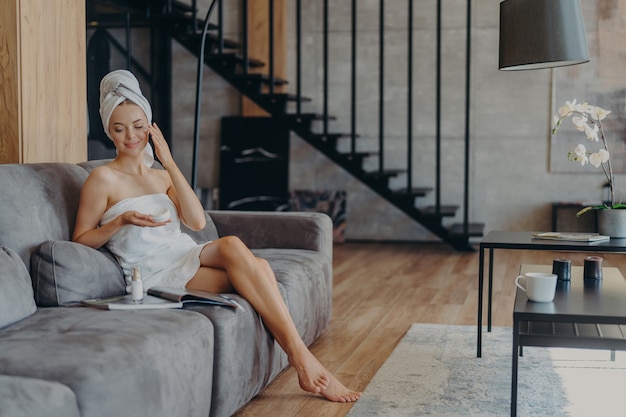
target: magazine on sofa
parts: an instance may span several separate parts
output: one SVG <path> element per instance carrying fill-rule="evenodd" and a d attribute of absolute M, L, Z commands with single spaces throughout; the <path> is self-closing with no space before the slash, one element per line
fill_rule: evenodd
<path fill-rule="evenodd" d="M 237 309 L 243 309 L 240 303 L 227 295 L 207 292 L 198 290 L 190 290 L 182 288 L 177 288 L 160 286 L 150 287 L 146 294 L 150 295 L 174 302 L 189 303 L 199 303 L 219 305 L 231 307 Z"/>
<path fill-rule="evenodd" d="M 80 303 L 86 306 L 109 310 L 123 310 L 156 309 L 182 308 L 185 303 L 196 303 L 218 305 L 230 307 L 237 309 L 242 309 L 242 306 L 235 300 L 226 295 L 211 293 L 202 291 L 181 289 L 170 287 L 157 286 L 149 289 L 141 301 L 133 301 L 131 294 L 105 298 L 84 300 Z"/>

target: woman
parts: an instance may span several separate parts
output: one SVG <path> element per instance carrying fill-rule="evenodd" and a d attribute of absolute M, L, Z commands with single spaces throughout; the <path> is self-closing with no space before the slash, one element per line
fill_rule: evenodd
<path fill-rule="evenodd" d="M 274 274 L 267 261 L 256 257 L 237 237 L 229 236 L 201 245 L 196 244 L 190 237 L 180 231 L 180 220 L 192 230 L 201 230 L 205 225 L 204 210 L 196 195 L 175 163 L 162 133 L 156 124 L 151 122 L 151 110 L 148 102 L 142 94 L 137 80 L 129 71 L 118 70 L 105 75 L 100 86 L 100 112 L 105 132 L 115 144 L 117 155 L 113 161 L 92 171 L 82 189 L 73 240 L 94 248 L 106 245 L 116 256 L 128 277 L 133 266 L 140 265 L 145 287 L 164 285 L 183 287 L 218 293 L 235 291 L 248 300 L 287 355 L 291 366 L 297 371 L 300 387 L 306 391 L 321 395 L 331 401 L 346 402 L 356 401 L 361 394 L 347 388 L 318 361 L 308 349 L 299 335 L 279 291 Z M 155 222 L 151 215 L 164 208 L 170 211 L 170 220 Z M 148 142 L 150 138 L 164 170 L 152 169 L 153 153 Z"/>

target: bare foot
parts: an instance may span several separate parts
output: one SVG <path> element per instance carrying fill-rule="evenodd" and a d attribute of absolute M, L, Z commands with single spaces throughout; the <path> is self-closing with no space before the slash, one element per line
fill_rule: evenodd
<path fill-rule="evenodd" d="M 330 374 L 330 382 L 327 388 L 321 391 L 320 394 L 330 401 L 341 402 L 354 402 L 358 400 L 361 396 L 361 392 L 357 392 L 346 387 L 337 379 L 334 375 Z"/>
<path fill-rule="evenodd" d="M 327 400 L 338 402 L 353 402 L 359 399 L 362 394 L 346 387 L 333 375 L 307 350 L 301 357 L 289 361 L 297 372 L 300 386 L 305 391 L 324 396 Z"/>

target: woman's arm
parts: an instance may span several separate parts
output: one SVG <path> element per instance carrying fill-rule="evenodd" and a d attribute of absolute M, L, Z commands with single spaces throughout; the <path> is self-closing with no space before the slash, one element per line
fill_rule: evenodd
<path fill-rule="evenodd" d="M 161 163 L 169 175 L 172 185 L 168 190 L 168 195 L 177 208 L 182 222 L 191 229 L 195 231 L 203 229 L 206 224 L 206 220 L 204 210 L 197 196 L 178 167 L 173 158 L 161 131 L 155 122 L 149 129 L 156 153 Z"/>
<path fill-rule="evenodd" d="M 99 228 L 97 227 L 107 207 L 108 195 L 105 177 L 103 170 L 98 168 L 92 172 L 83 185 L 81 192 L 75 227 L 72 239 L 74 241 L 97 249 L 106 243 L 110 238 L 121 226 L 117 224 L 117 220 L 109 223 L 107 227 Z"/>

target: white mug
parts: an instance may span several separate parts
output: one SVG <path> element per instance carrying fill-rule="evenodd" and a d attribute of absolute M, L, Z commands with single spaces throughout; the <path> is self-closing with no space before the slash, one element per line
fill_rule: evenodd
<path fill-rule="evenodd" d="M 516 286 L 517 286 L 526 293 L 529 300 L 536 302 L 549 302 L 554 299 L 557 281 L 557 275 L 555 274 L 536 272 L 528 272 L 523 275 L 518 276 L 515 281 Z M 519 282 L 522 281 L 523 285 Z"/>

